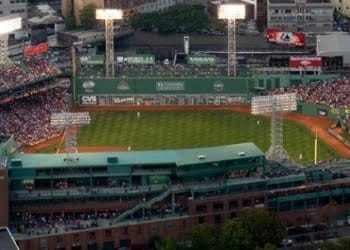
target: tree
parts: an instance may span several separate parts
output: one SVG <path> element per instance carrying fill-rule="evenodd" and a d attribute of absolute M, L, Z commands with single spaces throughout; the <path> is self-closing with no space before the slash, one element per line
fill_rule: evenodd
<path fill-rule="evenodd" d="M 130 21 L 134 29 L 146 31 L 156 31 L 165 34 L 178 32 L 185 33 L 189 33 L 199 31 L 202 29 L 207 28 L 208 24 L 208 17 L 203 6 L 199 5 L 194 5 L 178 4 L 161 11 L 142 14 L 137 14 L 130 19 Z"/>
<path fill-rule="evenodd" d="M 215 246 L 215 234 L 214 229 L 212 226 L 203 224 L 199 226 L 193 230 L 188 234 L 189 241 L 191 242 L 190 247 L 189 247 L 185 249 L 192 250 L 213 250 Z"/>
<path fill-rule="evenodd" d="M 235 219 L 226 221 L 222 227 L 222 229 L 217 241 L 217 245 L 216 249 L 221 250 L 228 250 L 226 249 L 235 250 L 249 250 L 254 249 L 253 239 L 252 236 L 246 229 L 242 223 L 238 218 Z"/>
<path fill-rule="evenodd" d="M 244 226 L 247 232 L 252 236 L 257 247 L 261 247 L 262 248 L 268 243 L 275 245 L 279 245 L 286 233 L 286 228 L 279 220 L 275 213 L 271 212 L 266 209 L 254 209 L 246 210 L 239 218 Z"/>
<path fill-rule="evenodd" d="M 327 241 L 322 244 L 320 248 L 323 250 L 350 250 L 350 238 L 340 238 L 335 242 L 331 241 Z"/>
<path fill-rule="evenodd" d="M 91 3 L 84 6 L 84 7 L 80 12 L 80 16 L 81 26 L 86 29 L 88 29 L 93 28 L 96 24 L 97 22 L 95 16 L 96 8 L 97 8 L 95 4 Z"/>
<path fill-rule="evenodd" d="M 277 247 L 269 243 L 267 243 L 263 248 L 257 247 L 256 250 L 277 250 Z"/>
<path fill-rule="evenodd" d="M 158 250 L 178 250 L 178 248 L 177 243 L 173 240 L 169 238 L 166 239 L 161 241 L 157 241 L 155 244 L 155 249 Z"/>
<path fill-rule="evenodd" d="M 337 244 L 338 244 L 340 248 L 338 249 L 349 250 L 350 250 L 350 238 L 341 238 L 337 240 Z"/>
<path fill-rule="evenodd" d="M 75 17 L 73 16 L 69 16 L 65 18 L 65 26 L 67 30 L 70 30 L 75 28 L 76 22 Z"/>

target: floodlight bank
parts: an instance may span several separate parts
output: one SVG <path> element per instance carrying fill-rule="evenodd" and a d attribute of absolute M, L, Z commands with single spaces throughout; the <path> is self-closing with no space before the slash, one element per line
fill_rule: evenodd
<path fill-rule="evenodd" d="M 20 17 L 10 17 L 6 18 L 0 19 L 0 35 L 2 35 L 7 34 L 11 32 L 22 28 L 22 18 Z"/>
<path fill-rule="evenodd" d="M 238 19 L 244 19 L 246 14 L 245 5 L 241 4 L 222 4 L 224 5 L 220 5 L 218 11 L 218 18 L 221 19 L 231 20 Z"/>
<path fill-rule="evenodd" d="M 101 20 L 119 20 L 123 18 L 123 11 L 120 9 L 97 9 L 96 12 L 96 19 Z"/>

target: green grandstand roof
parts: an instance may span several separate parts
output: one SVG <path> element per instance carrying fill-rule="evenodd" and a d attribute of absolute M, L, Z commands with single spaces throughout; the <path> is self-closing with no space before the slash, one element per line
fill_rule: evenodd
<path fill-rule="evenodd" d="M 238 144 L 221 146 L 205 148 L 199 148 L 180 150 L 175 151 L 176 153 L 176 164 L 179 166 L 183 165 L 198 164 L 210 162 L 214 162 L 228 160 L 256 157 L 263 156 L 263 152 L 253 143 L 241 143 L 243 144 Z"/>
<path fill-rule="evenodd" d="M 214 147 L 176 150 L 135 151 L 131 152 L 92 153 L 79 153 L 78 157 L 80 161 L 69 162 L 65 161 L 66 154 L 16 154 L 11 161 L 18 160 L 22 160 L 22 168 L 41 168 L 72 167 L 107 166 L 107 157 L 118 157 L 118 161 L 117 165 L 129 165 L 146 164 L 150 165 L 167 164 L 175 164 L 179 166 L 211 162 L 254 157 L 259 157 L 264 155 L 261 150 L 256 147 L 254 143 L 245 143 L 241 144 Z M 12 166 L 11 168 L 21 168 Z"/>

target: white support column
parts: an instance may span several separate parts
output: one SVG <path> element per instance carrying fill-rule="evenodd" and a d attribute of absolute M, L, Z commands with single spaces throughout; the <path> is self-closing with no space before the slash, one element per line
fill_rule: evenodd
<path fill-rule="evenodd" d="M 8 50 L 8 35 L 6 34 L 4 35 L 0 35 L 0 65 L 4 65 L 9 63 Z"/>
<path fill-rule="evenodd" d="M 114 20 L 112 19 L 106 19 L 105 22 L 105 28 L 106 48 L 106 76 L 109 77 L 114 77 L 114 71 L 115 73 L 114 66 L 114 37 L 113 26 Z"/>
<path fill-rule="evenodd" d="M 227 35 L 228 43 L 228 60 L 227 75 L 228 77 L 233 76 L 235 77 L 236 75 L 236 40 L 235 23 L 235 19 L 229 19 L 227 20 L 228 24 L 228 37 Z"/>

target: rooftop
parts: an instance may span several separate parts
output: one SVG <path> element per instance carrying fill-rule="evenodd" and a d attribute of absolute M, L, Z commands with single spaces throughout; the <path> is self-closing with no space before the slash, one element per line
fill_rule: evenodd
<path fill-rule="evenodd" d="M 34 24 L 47 24 L 58 23 L 62 23 L 64 22 L 63 18 L 58 15 L 57 13 L 50 5 L 46 4 L 39 4 L 32 8 L 30 14 L 31 17 L 28 19 L 29 23 Z"/>
<path fill-rule="evenodd" d="M 350 35 L 348 34 L 331 34 L 329 35 L 318 35 L 317 38 L 317 55 L 322 56 L 327 56 L 329 52 L 331 56 L 335 54 L 333 53 L 339 53 L 339 55 L 343 55 L 346 51 L 347 54 L 350 50 Z"/>
<path fill-rule="evenodd" d="M 0 250 L 19 250 L 18 246 L 16 245 L 15 241 L 12 236 L 8 229 L 6 228 L 0 228 Z"/>
<path fill-rule="evenodd" d="M 286 4 L 303 3 L 308 3 L 313 4 L 318 3 L 323 4 L 327 3 L 329 4 L 332 2 L 329 0 L 269 0 L 269 3 L 282 4 Z"/>
<path fill-rule="evenodd" d="M 22 161 L 22 168 L 47 168 L 78 167 L 107 166 L 107 158 L 112 157 L 117 157 L 118 161 L 115 165 L 135 165 L 142 164 L 149 165 L 172 164 L 179 166 L 229 160 L 240 159 L 255 157 L 260 157 L 264 155 L 262 151 L 256 147 L 256 145 L 252 143 L 243 143 L 241 144 L 229 145 L 214 147 L 189 149 L 173 150 L 136 151 L 130 152 L 100 153 L 79 153 L 77 161 L 70 161 L 64 160 L 67 158 L 66 154 L 16 154 L 12 159 L 12 161 L 18 160 Z M 21 168 L 19 167 L 11 166 L 14 168 Z"/>

